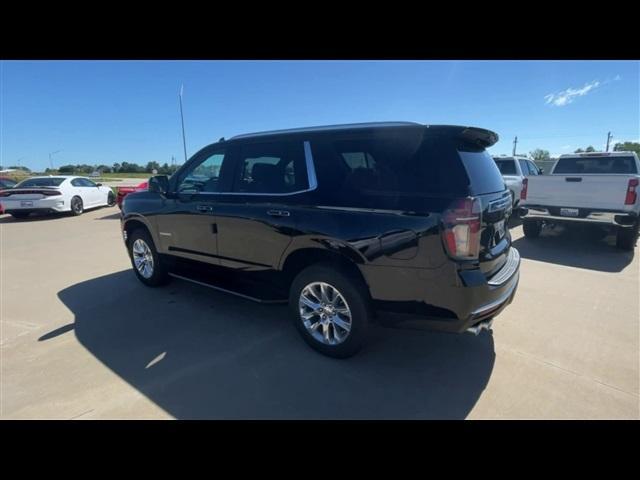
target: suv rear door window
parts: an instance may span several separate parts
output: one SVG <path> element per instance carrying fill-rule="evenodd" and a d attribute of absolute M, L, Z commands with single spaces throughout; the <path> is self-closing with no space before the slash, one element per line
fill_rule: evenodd
<path fill-rule="evenodd" d="M 241 147 L 238 159 L 238 167 L 233 192 L 259 194 L 283 194 L 307 190 L 309 186 L 305 161 L 304 144 L 300 142 L 274 142 L 270 143 L 250 144 Z"/>
<path fill-rule="evenodd" d="M 557 174 L 633 174 L 638 173 L 636 168 L 634 156 L 591 156 L 587 157 L 559 158 L 553 173 Z"/>

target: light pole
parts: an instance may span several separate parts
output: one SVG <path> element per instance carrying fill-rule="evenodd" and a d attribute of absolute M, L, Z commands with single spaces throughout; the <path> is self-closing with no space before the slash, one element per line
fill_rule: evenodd
<path fill-rule="evenodd" d="M 53 166 L 52 157 L 53 155 L 58 153 L 62 151 L 61 150 L 57 150 L 59 151 L 56 151 L 49 153 L 49 157 L 50 165 L 51 170 L 53 170 Z"/>
<path fill-rule="evenodd" d="M 182 103 L 183 89 L 183 85 L 181 85 L 179 96 L 180 110 L 182 127 L 183 145 L 184 150 L 185 164 L 187 161 L 186 143 L 185 130 L 184 124 L 183 109 Z"/>

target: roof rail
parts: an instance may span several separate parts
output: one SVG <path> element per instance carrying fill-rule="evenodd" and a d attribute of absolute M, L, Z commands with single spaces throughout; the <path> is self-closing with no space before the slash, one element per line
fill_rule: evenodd
<path fill-rule="evenodd" d="M 421 124 L 413 122 L 402 122 L 373 122 L 363 123 L 343 124 L 320 126 L 306 127 L 300 128 L 276 130 L 236 135 L 230 139 L 236 139 L 279 134 L 295 133 L 312 132 L 361 128 L 388 127 L 415 126 L 421 126 Z"/>

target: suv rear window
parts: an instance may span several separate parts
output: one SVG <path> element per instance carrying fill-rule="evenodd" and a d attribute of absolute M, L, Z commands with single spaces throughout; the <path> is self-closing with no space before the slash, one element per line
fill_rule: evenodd
<path fill-rule="evenodd" d="M 515 166 L 514 160 L 506 159 L 494 159 L 495 162 L 502 175 L 515 175 L 517 174 Z"/>
<path fill-rule="evenodd" d="M 503 179 L 491 156 L 484 149 L 457 142 L 449 135 L 442 133 L 425 133 L 422 129 L 409 131 L 375 132 L 368 134 L 353 134 L 341 139 L 328 139 L 323 142 L 313 142 L 314 157 L 323 190 L 331 190 L 335 196 L 351 199 L 365 196 L 462 196 L 500 191 L 505 188 Z M 354 203 L 366 206 L 367 202 L 364 198 Z"/>
<path fill-rule="evenodd" d="M 563 158 L 559 159 L 554 169 L 553 173 L 558 174 L 635 174 L 637 171 L 634 157 L 630 156 L 591 156 L 589 157 L 583 157 Z"/>
<path fill-rule="evenodd" d="M 25 180 L 16 185 L 17 188 L 34 187 L 56 187 L 60 185 L 65 179 L 65 177 L 48 177 L 44 178 L 34 178 Z"/>

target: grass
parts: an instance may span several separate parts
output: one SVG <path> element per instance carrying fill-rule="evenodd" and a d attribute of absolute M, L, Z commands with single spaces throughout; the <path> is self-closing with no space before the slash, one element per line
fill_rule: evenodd
<path fill-rule="evenodd" d="M 154 175 L 150 173 L 103 173 L 101 177 L 103 179 L 115 180 L 123 178 L 140 178 L 147 179 Z"/>

